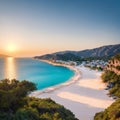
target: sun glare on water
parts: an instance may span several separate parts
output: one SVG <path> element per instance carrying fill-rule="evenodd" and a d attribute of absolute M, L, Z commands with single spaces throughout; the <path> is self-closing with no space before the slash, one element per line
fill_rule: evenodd
<path fill-rule="evenodd" d="M 16 78 L 16 69 L 15 62 L 15 58 L 11 57 L 7 57 L 5 60 L 5 66 L 4 77 L 10 79 L 10 80 Z"/>

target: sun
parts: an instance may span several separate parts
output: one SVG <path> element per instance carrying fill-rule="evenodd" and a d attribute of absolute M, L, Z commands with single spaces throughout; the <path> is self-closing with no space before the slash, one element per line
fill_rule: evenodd
<path fill-rule="evenodd" d="M 17 48 L 15 45 L 11 44 L 9 44 L 7 48 L 7 51 L 10 52 L 14 52 L 18 49 Z"/>

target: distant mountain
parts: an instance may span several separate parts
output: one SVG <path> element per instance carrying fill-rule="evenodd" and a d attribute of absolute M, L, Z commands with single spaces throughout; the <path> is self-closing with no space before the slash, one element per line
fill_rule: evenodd
<path fill-rule="evenodd" d="M 104 46 L 97 48 L 85 50 L 77 52 L 77 55 L 81 57 L 89 57 L 87 56 L 92 57 L 98 57 L 111 56 L 109 57 L 116 55 L 114 54 L 120 53 L 120 44 L 116 44 L 118 45 L 112 45 Z"/>
<path fill-rule="evenodd" d="M 116 44 L 118 45 L 109 45 L 96 48 L 92 49 L 88 49 L 80 51 L 65 51 L 53 53 L 52 54 L 48 54 L 40 56 L 36 56 L 35 58 L 49 60 L 54 60 L 52 59 L 57 60 L 79 60 L 87 58 L 98 58 L 111 57 L 118 53 L 120 53 L 120 44 Z"/>
<path fill-rule="evenodd" d="M 1 54 L 0 53 L 0 58 L 9 57 L 9 56 Z"/>

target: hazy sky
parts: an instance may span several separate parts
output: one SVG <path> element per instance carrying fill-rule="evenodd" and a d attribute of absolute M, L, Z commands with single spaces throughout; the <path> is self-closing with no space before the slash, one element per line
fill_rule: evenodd
<path fill-rule="evenodd" d="M 0 54 L 7 54 L 17 56 L 31 56 L 65 50 L 79 50 L 101 46 L 103 45 L 116 44 L 120 43 L 120 0 L 0 0 Z"/>

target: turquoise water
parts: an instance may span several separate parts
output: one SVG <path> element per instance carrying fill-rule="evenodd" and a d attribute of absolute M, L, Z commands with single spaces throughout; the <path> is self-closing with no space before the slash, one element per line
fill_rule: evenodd
<path fill-rule="evenodd" d="M 50 64 L 36 60 L 34 60 L 30 58 L 16 58 L 8 57 L 10 58 L 0 59 L 0 79 L 8 78 L 13 79 L 11 78 L 15 78 L 21 81 L 22 80 L 27 80 L 35 83 L 37 87 L 37 89 L 41 90 L 41 89 L 56 85 L 64 82 L 70 79 L 74 74 L 74 72 L 65 67 L 59 66 L 54 66 Z"/>

